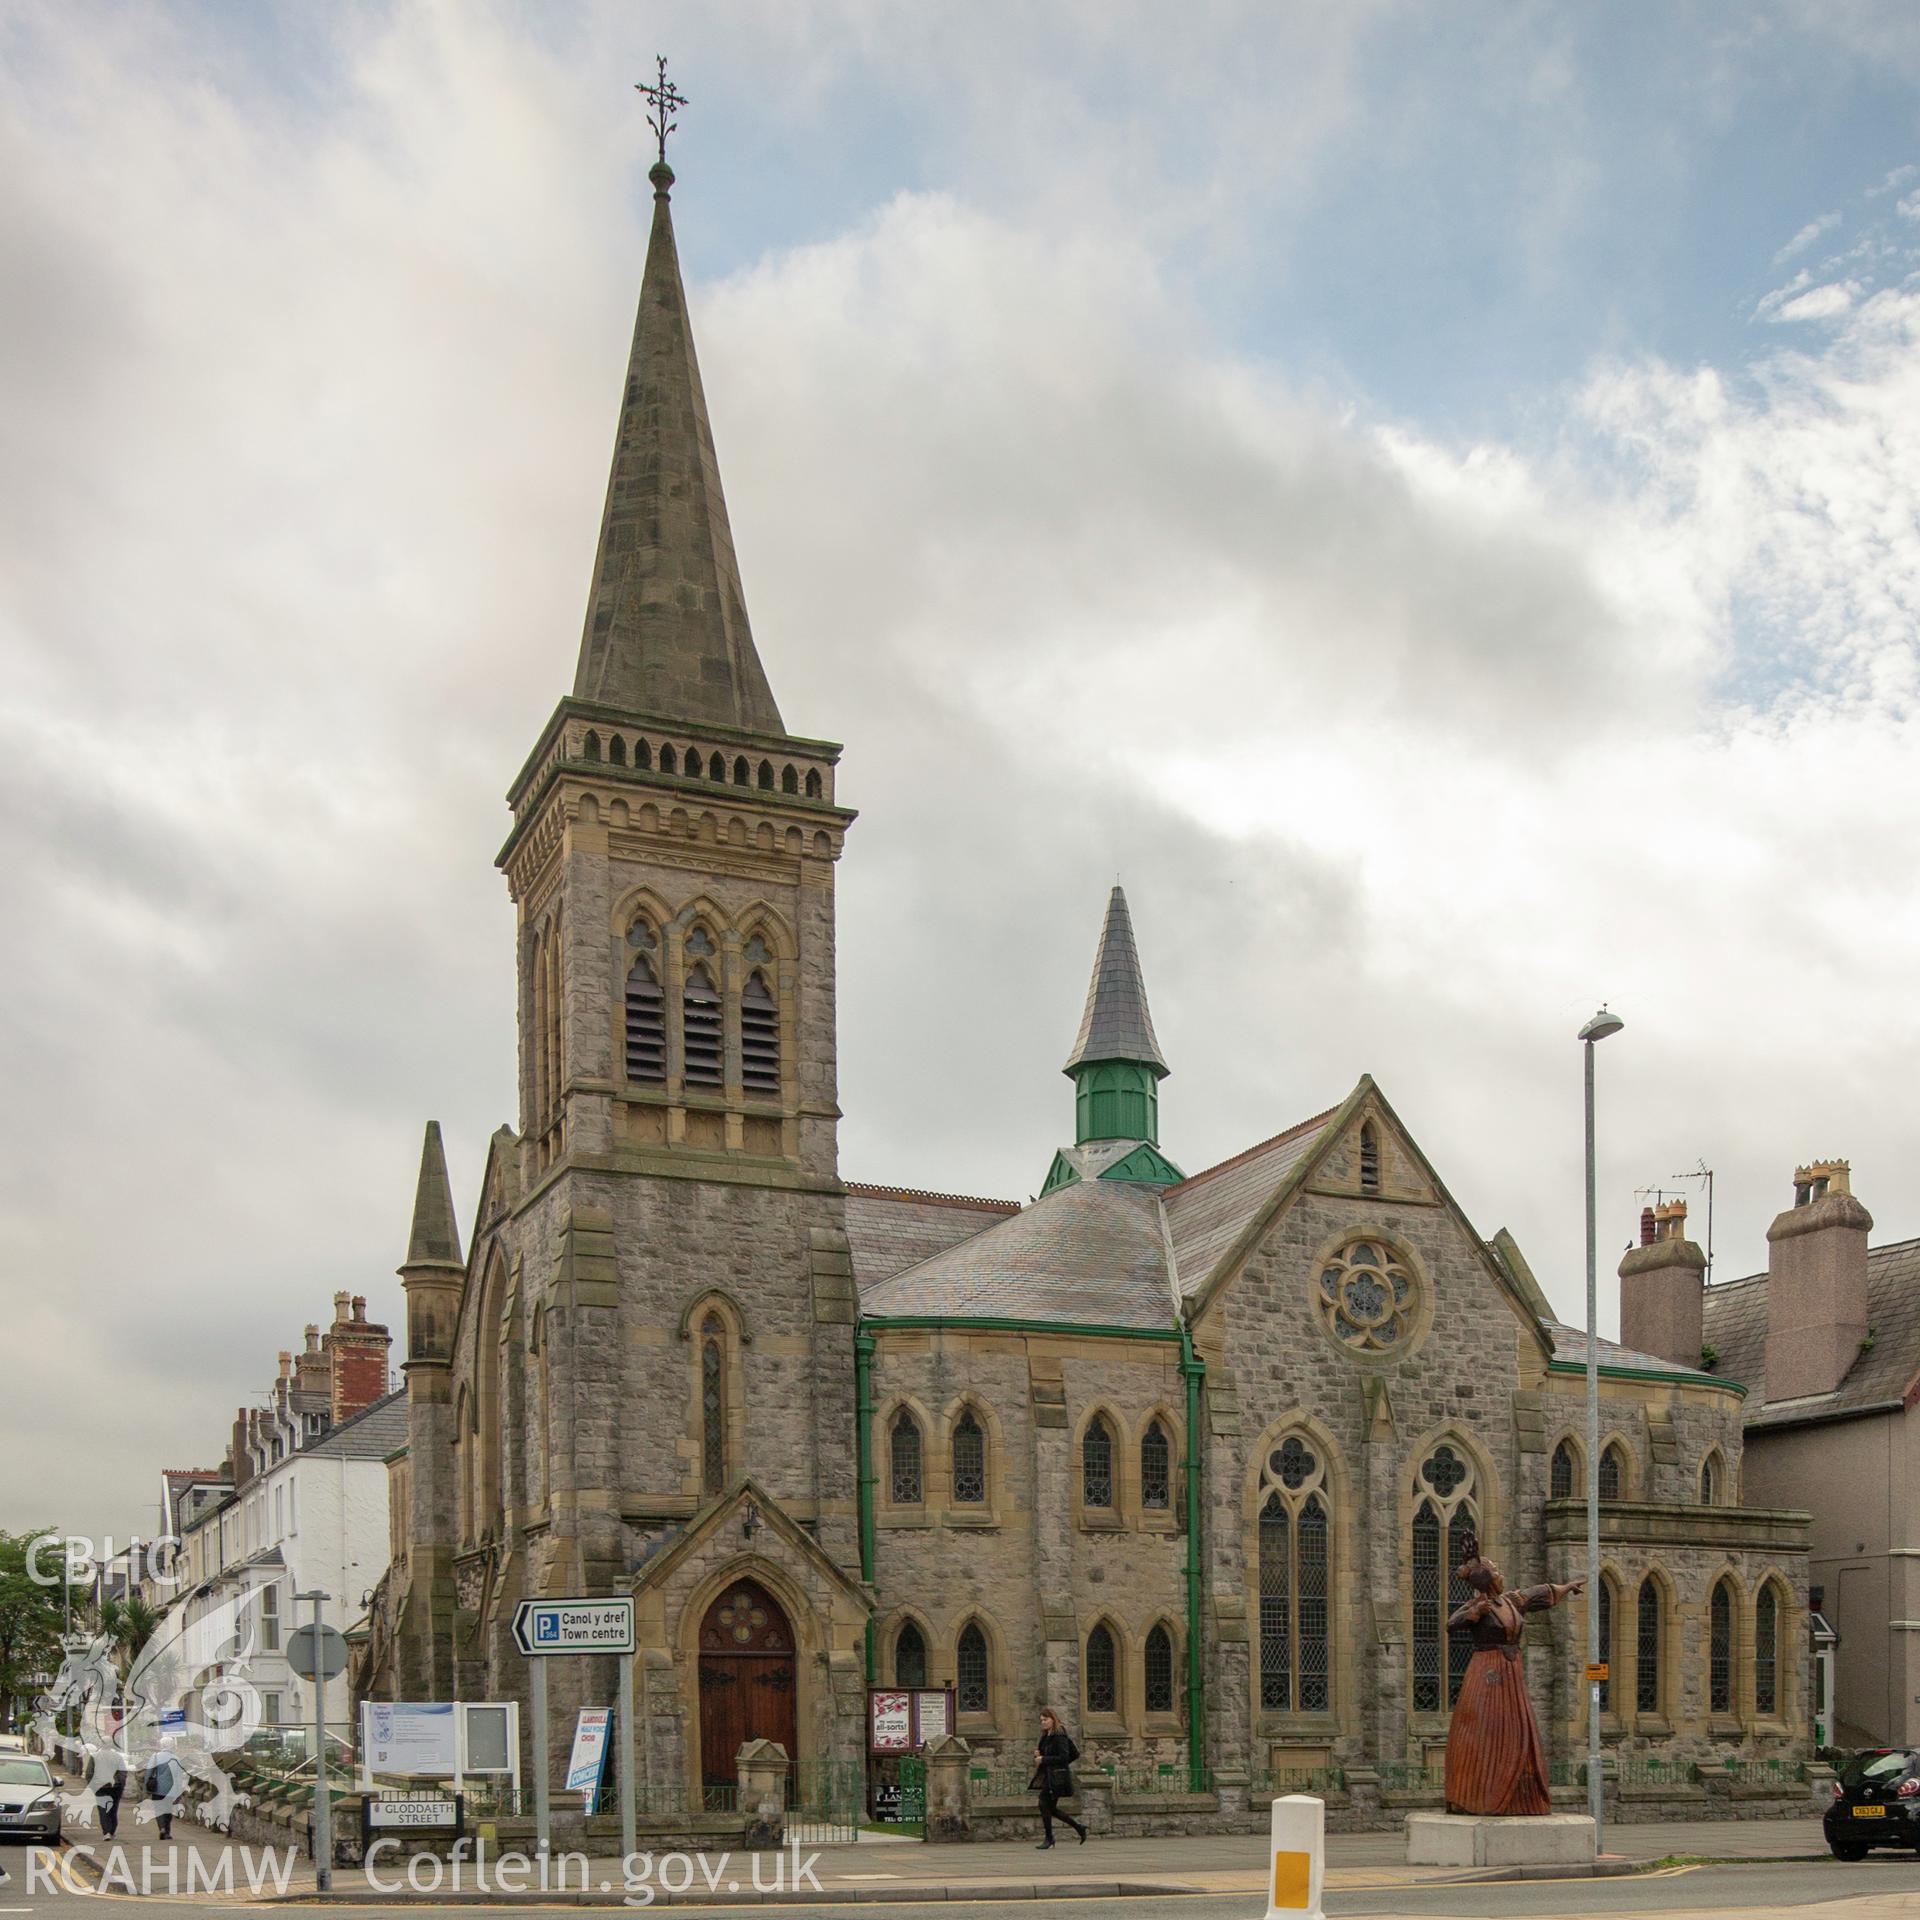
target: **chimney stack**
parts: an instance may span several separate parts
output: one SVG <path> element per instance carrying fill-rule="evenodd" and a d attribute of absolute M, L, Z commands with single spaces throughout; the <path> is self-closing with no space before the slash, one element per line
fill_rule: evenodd
<path fill-rule="evenodd" d="M 350 1309 L 352 1296 L 347 1290 L 336 1291 L 333 1297 L 335 1313 L 334 1325 L 342 1325 L 347 1323 L 351 1316 Z"/>
<path fill-rule="evenodd" d="M 1858 1356 L 1867 1332 L 1868 1239 L 1873 1217 L 1851 1191 L 1850 1164 L 1844 1160 L 1824 1160 L 1794 1170 L 1794 1205 L 1777 1217 L 1768 1231 L 1769 1253 L 1765 1385 L 1768 1404 L 1826 1394 L 1838 1387 Z"/>
<path fill-rule="evenodd" d="M 1619 1265 L 1621 1342 L 1624 1346 L 1694 1370 L 1702 1365 L 1704 1251 L 1686 1236 L 1687 1202 L 1676 1200 L 1641 1210 L 1641 1244 L 1629 1249 Z"/>

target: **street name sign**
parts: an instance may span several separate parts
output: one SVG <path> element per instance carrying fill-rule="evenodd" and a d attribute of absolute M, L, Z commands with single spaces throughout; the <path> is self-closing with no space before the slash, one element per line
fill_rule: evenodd
<path fill-rule="evenodd" d="M 635 1649 L 634 1605 L 631 1597 L 523 1600 L 516 1609 L 513 1624 L 514 1639 L 521 1653 L 530 1657 L 565 1655 L 631 1655 Z"/>

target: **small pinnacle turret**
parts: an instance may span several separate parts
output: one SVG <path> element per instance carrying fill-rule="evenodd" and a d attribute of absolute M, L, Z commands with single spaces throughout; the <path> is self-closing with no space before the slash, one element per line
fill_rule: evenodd
<path fill-rule="evenodd" d="M 439 1123 L 431 1120 L 426 1127 L 405 1267 L 433 1265 L 464 1267 Z"/>

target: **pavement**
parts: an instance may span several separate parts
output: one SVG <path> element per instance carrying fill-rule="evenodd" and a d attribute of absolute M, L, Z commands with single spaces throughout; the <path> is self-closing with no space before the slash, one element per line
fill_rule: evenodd
<path fill-rule="evenodd" d="M 1026 1900 L 1197 1902 L 1239 1895 L 1264 1910 L 1265 1837 L 1261 1834 L 1140 1839 L 1097 1836 L 1084 1847 L 1069 1842 L 1042 1854 L 1029 1841 L 936 1847 L 892 1837 L 865 1836 L 861 1843 L 772 1853 L 661 1856 L 626 1874 L 618 1858 L 569 1856 L 564 1880 L 516 1879 L 495 1860 L 462 1862 L 457 1881 L 447 1866 L 422 1858 L 410 1884 L 404 1863 L 382 1869 L 336 1868 L 330 1895 L 318 1894 L 312 1862 L 239 1845 L 186 1821 L 176 1821 L 172 1845 L 158 1841 L 152 1826 L 122 1818 L 119 1863 L 97 1832 L 71 1831 L 66 1891 L 144 1892 L 161 1901 L 183 1895 L 195 1905 L 326 1900 L 342 1906 L 554 1904 L 758 1906 L 761 1911 L 904 1905 L 915 1908 Z M 1632 1875 L 1644 1895 L 1658 1863 L 1710 1861 L 1833 1868 L 1816 1818 L 1789 1821 L 1677 1822 L 1611 1827 L 1596 1876 L 1573 1876 L 1592 1890 L 1608 1875 Z M 1329 1904 L 1365 1911 L 1365 1896 L 1405 1896 L 1514 1881 L 1519 1875 L 1407 1866 L 1402 1833 L 1329 1836 L 1325 1885 Z M 1879 1876 L 1814 1882 L 1839 1899 L 1852 1887 L 1863 1895 Z M 1901 1920 L 1920 1920 L 1920 1894 L 1893 1893 Z M 1848 1920 L 1871 1920 L 1866 1907 L 1850 1907 Z"/>

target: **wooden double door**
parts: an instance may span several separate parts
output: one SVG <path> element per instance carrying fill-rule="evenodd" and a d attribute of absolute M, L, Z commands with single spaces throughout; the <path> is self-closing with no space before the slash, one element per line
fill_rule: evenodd
<path fill-rule="evenodd" d="M 698 1675 L 703 1788 L 728 1789 L 737 1783 L 736 1756 L 741 1745 L 756 1738 L 779 1742 L 796 1765 L 800 1758 L 797 1745 L 797 1666 L 793 1630 L 781 1606 L 755 1581 L 743 1579 L 730 1584 L 708 1610 L 699 1632 Z"/>

